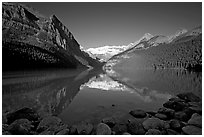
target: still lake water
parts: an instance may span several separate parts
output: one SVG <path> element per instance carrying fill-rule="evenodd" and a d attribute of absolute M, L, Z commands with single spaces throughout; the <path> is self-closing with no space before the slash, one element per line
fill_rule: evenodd
<path fill-rule="evenodd" d="M 37 71 L 15 72 L 11 72 L 3 73 L 2 84 L 2 103 L 3 113 L 9 112 L 24 107 L 30 107 L 38 111 L 41 116 L 55 115 L 61 118 L 63 122 L 71 125 L 83 121 L 88 121 L 94 124 L 98 122 L 103 118 L 111 116 L 120 119 L 127 117 L 129 117 L 128 112 L 133 109 L 142 109 L 148 111 L 153 111 L 161 107 L 163 103 L 173 96 L 179 93 L 191 91 L 198 95 L 202 95 L 202 87 L 201 83 L 202 77 L 202 73 L 195 73 L 182 70 L 169 69 L 169 70 L 138 69 L 122 68 L 120 67 L 113 70 L 102 71 L 104 70 L 49 70 Z"/>

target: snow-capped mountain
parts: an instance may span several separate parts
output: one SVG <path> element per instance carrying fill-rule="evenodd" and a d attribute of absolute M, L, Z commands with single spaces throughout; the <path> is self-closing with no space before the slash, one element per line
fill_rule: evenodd
<path fill-rule="evenodd" d="M 152 38 L 154 36 L 149 33 L 145 33 L 147 34 L 143 34 L 145 35 L 137 41 L 129 44 L 130 45 L 114 46 L 104 46 L 96 48 L 90 48 L 86 50 L 85 50 L 89 55 L 90 56 L 95 59 L 98 58 L 99 58 L 101 62 L 106 61 L 112 57 L 112 56 L 122 52 L 132 47 L 133 47 L 139 43 L 143 41 L 146 41 Z"/>
<path fill-rule="evenodd" d="M 197 35 L 202 33 L 202 27 L 200 26 L 189 31 L 186 29 L 182 29 L 178 30 L 175 34 L 169 36 L 159 35 L 154 36 L 149 33 L 144 34 L 140 39 L 128 45 L 116 46 L 106 46 L 95 48 L 90 48 L 84 51 L 88 53 L 92 58 L 97 59 L 97 58 L 102 62 L 106 61 L 115 55 L 123 52 L 127 50 L 138 49 L 146 49 L 150 47 L 157 46 L 160 44 L 169 43 L 173 42 L 183 37 L 188 36 Z"/>

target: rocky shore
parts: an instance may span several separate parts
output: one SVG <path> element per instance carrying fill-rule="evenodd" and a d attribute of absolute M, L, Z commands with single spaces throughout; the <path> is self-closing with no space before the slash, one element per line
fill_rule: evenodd
<path fill-rule="evenodd" d="M 66 125 L 57 116 L 40 117 L 39 114 L 30 108 L 23 108 L 7 114 L 3 114 L 2 119 L 2 134 L 5 135 L 180 135 L 202 135 L 202 100 L 191 92 L 179 94 L 165 102 L 161 108 L 154 112 L 152 111 L 150 112 L 137 109 L 136 110 L 132 110 L 128 113 L 134 118 L 132 120 L 128 119 L 123 123 L 117 123 L 113 117 L 107 117 L 101 120 L 101 122 L 96 125 L 86 122 L 82 122 L 76 125 Z"/>

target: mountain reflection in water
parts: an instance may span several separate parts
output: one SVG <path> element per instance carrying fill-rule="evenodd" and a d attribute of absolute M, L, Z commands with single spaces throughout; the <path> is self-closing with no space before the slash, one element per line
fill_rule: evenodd
<path fill-rule="evenodd" d="M 182 88 L 192 90 L 192 88 L 201 89 L 201 75 L 192 73 L 180 72 L 173 70 L 172 71 L 162 70 L 162 72 L 153 70 L 147 70 L 140 72 L 135 72 L 125 77 L 124 73 L 120 73 L 120 75 L 113 70 L 109 70 L 105 72 L 102 70 L 96 70 L 88 70 L 81 72 L 67 70 L 59 71 L 61 70 L 31 73 L 15 74 L 3 75 L 3 92 L 2 101 L 3 113 L 10 112 L 23 107 L 30 107 L 38 111 L 41 116 L 54 115 L 59 116 L 63 122 L 70 124 L 74 124 L 84 120 L 96 123 L 103 118 L 110 116 L 120 117 L 127 116 L 129 111 L 133 109 L 142 109 L 148 111 L 157 110 L 167 100 L 181 91 L 183 92 Z M 179 84 L 180 81 L 184 81 L 188 86 Z M 178 79 L 177 75 L 183 79 Z M 161 83 L 165 86 L 160 87 Z M 174 91 L 171 91 L 173 87 Z"/>

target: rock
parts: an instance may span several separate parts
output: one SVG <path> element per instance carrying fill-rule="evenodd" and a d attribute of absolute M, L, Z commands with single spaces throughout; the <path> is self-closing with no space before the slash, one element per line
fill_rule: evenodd
<path fill-rule="evenodd" d="M 128 126 L 128 132 L 135 135 L 144 135 L 145 133 L 145 131 L 141 123 L 137 120 L 132 120 L 134 121 L 130 121 L 127 126 Z"/>
<path fill-rule="evenodd" d="M 132 135 L 130 133 L 126 132 L 124 132 L 123 135 Z"/>
<path fill-rule="evenodd" d="M 197 96 L 191 92 L 186 92 L 188 93 L 182 93 L 177 95 L 178 97 L 188 102 L 198 102 L 202 100 Z"/>
<path fill-rule="evenodd" d="M 202 107 L 202 102 L 188 102 L 189 106 L 192 107 Z"/>
<path fill-rule="evenodd" d="M 41 132 L 49 128 L 59 126 L 61 123 L 61 119 L 57 118 L 59 117 L 52 116 L 48 116 L 50 117 L 47 117 L 41 120 L 37 128 L 37 131 L 40 132 Z"/>
<path fill-rule="evenodd" d="M 188 122 L 189 125 L 192 125 L 202 128 L 202 116 L 198 115 L 200 114 L 194 113 L 196 114 L 193 114 L 191 118 Z"/>
<path fill-rule="evenodd" d="M 111 117 L 109 117 L 102 119 L 102 121 L 101 122 L 106 124 L 111 128 L 116 124 L 115 120 Z"/>
<path fill-rule="evenodd" d="M 68 135 L 69 133 L 69 129 L 64 129 L 60 131 L 55 135 Z"/>
<path fill-rule="evenodd" d="M 164 114 L 169 118 L 173 118 L 175 113 L 175 110 L 163 107 L 161 108 L 159 108 L 158 113 Z"/>
<path fill-rule="evenodd" d="M 189 116 L 184 112 L 182 111 L 178 111 L 180 112 L 176 112 L 174 118 L 179 120 L 182 121 L 188 121 L 189 120 Z"/>
<path fill-rule="evenodd" d="M 164 124 L 162 129 L 166 129 L 170 128 L 170 126 L 168 121 L 164 121 Z"/>
<path fill-rule="evenodd" d="M 185 134 L 192 135 L 202 135 L 202 129 L 198 127 L 191 125 L 187 126 L 186 126 L 182 128 L 182 130 Z"/>
<path fill-rule="evenodd" d="M 173 120 L 170 120 L 170 126 L 171 128 L 176 130 L 181 129 L 181 125 L 179 121 L 175 119 L 171 119 Z"/>
<path fill-rule="evenodd" d="M 91 134 L 91 133 L 93 129 L 93 125 L 91 123 L 85 122 L 84 121 L 76 125 L 77 133 L 80 135 L 87 135 Z"/>
<path fill-rule="evenodd" d="M 126 124 L 121 123 L 117 123 L 112 129 L 116 134 L 121 134 L 125 132 L 127 132 L 127 128 Z"/>
<path fill-rule="evenodd" d="M 144 134 L 147 135 L 161 135 L 161 132 L 159 130 L 155 129 L 150 129 Z"/>
<path fill-rule="evenodd" d="M 162 105 L 164 106 L 164 107 L 172 109 L 176 111 L 180 111 L 187 107 L 189 105 L 183 102 L 177 101 L 168 101 Z"/>
<path fill-rule="evenodd" d="M 158 113 L 154 111 L 147 111 L 149 112 L 145 112 L 152 116 L 154 116 Z"/>
<path fill-rule="evenodd" d="M 26 108 L 23 108 L 8 114 L 7 114 L 6 118 L 7 116 L 7 123 L 10 124 L 14 121 L 18 119 L 28 119 L 30 121 L 38 121 L 39 117 L 39 116 L 33 109 L 25 107 Z"/>
<path fill-rule="evenodd" d="M 46 130 L 42 132 L 38 135 L 55 135 L 55 132 L 54 131 Z"/>
<path fill-rule="evenodd" d="M 116 133 L 117 132 L 113 131 L 112 130 L 111 135 L 116 135 Z"/>
<path fill-rule="evenodd" d="M 197 113 L 201 115 L 202 115 L 202 106 L 193 106 L 188 108 L 190 110 L 191 110 L 192 113 Z"/>
<path fill-rule="evenodd" d="M 8 130 L 11 134 L 16 135 L 29 135 L 31 130 L 33 127 L 34 126 L 30 124 L 32 123 L 27 119 L 17 119 L 19 120 L 15 120 L 10 126 L 9 124 Z"/>
<path fill-rule="evenodd" d="M 70 135 L 77 135 L 77 128 L 73 126 L 71 126 L 70 131 Z"/>
<path fill-rule="evenodd" d="M 163 114 L 158 113 L 154 116 L 162 120 L 166 120 L 167 118 L 168 117 L 164 114 Z"/>
<path fill-rule="evenodd" d="M 169 101 L 180 102 L 184 102 L 186 101 L 177 97 L 172 97 L 174 98 L 170 98 Z"/>
<path fill-rule="evenodd" d="M 179 135 L 179 133 L 174 130 L 170 129 L 165 130 L 167 131 L 167 135 Z"/>
<path fill-rule="evenodd" d="M 137 110 L 133 110 L 129 112 L 129 114 L 136 118 L 143 118 L 147 116 L 146 112 L 142 110 L 138 109 Z"/>
<path fill-rule="evenodd" d="M 96 130 L 96 134 L 99 135 L 111 135 L 111 130 L 109 126 L 103 123 L 99 123 L 97 126 Z"/>
<path fill-rule="evenodd" d="M 160 129 L 164 128 L 164 121 L 161 120 L 157 118 L 149 118 L 142 123 L 143 127 L 147 130 L 152 129 Z"/>

